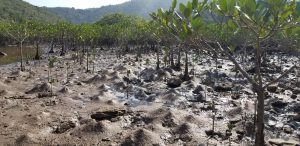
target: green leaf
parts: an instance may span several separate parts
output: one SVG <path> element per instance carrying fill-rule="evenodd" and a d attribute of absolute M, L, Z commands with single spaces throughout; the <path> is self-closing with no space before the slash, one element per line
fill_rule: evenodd
<path fill-rule="evenodd" d="M 193 0 L 192 5 L 192 9 L 196 9 L 198 6 L 198 0 Z"/>
<path fill-rule="evenodd" d="M 181 13 L 184 14 L 184 12 L 186 8 L 186 6 L 182 3 L 180 3 L 179 8 Z"/>
<path fill-rule="evenodd" d="M 219 9 L 226 13 L 227 13 L 227 9 L 228 11 L 227 6 L 227 0 L 219 0 Z"/>
<path fill-rule="evenodd" d="M 176 7 L 177 3 L 177 0 L 173 0 L 172 3 L 171 11 L 174 11 Z"/>
<path fill-rule="evenodd" d="M 191 24 L 194 31 L 197 31 L 201 28 L 202 24 L 202 18 L 201 17 L 197 17 L 194 19 L 192 19 Z"/>

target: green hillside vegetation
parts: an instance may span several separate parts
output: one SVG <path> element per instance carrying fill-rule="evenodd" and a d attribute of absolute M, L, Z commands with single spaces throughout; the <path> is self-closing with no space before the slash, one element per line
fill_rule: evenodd
<path fill-rule="evenodd" d="M 104 16 L 109 14 L 118 13 L 122 13 L 126 15 L 140 16 L 146 19 L 150 19 L 149 13 L 155 11 L 159 8 L 168 9 L 171 5 L 171 0 L 131 0 L 133 1 L 126 2 L 122 4 L 116 5 L 104 6 L 100 8 L 81 9 L 67 8 L 44 8 L 56 14 L 65 19 L 74 23 L 92 23 L 97 21 Z M 185 3 L 190 0 L 180 0 L 177 2 L 181 3 Z"/>
<path fill-rule="evenodd" d="M 60 17 L 42 8 L 37 7 L 30 4 L 21 0 L 0 0 L 0 21 L 18 19 L 18 18 L 27 19 L 32 19 L 37 20 L 48 21 L 48 22 L 60 20 Z"/>

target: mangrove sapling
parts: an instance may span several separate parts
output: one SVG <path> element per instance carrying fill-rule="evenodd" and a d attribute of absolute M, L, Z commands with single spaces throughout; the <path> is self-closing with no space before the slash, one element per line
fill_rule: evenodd
<path fill-rule="evenodd" d="M 96 72 L 95 71 L 95 67 L 96 55 L 96 49 L 93 45 L 92 50 L 93 59 L 92 64 L 92 73 Z"/>
<path fill-rule="evenodd" d="M 89 73 L 90 72 L 89 67 L 89 58 L 90 54 L 89 51 L 89 47 L 86 47 L 86 73 Z"/>
<path fill-rule="evenodd" d="M 52 58 L 51 56 L 48 60 L 48 69 L 49 67 L 48 72 L 48 81 L 50 84 L 51 88 L 50 93 L 51 91 L 51 97 L 53 95 L 52 84 L 54 83 L 54 79 L 52 78 L 51 71 L 53 67 L 54 69 L 55 63 L 57 60 L 57 58 L 52 56 Z"/>
<path fill-rule="evenodd" d="M 128 100 L 129 98 L 129 87 L 130 81 L 129 83 L 130 70 L 127 70 L 127 82 L 126 80 L 127 84 L 126 91 L 126 96 Z"/>
<path fill-rule="evenodd" d="M 235 125 L 229 122 L 228 124 L 227 122 L 227 126 L 228 130 L 227 128 L 225 135 L 227 139 L 228 137 L 229 142 L 229 146 L 231 146 L 231 142 L 232 130 L 235 126 Z"/>
<path fill-rule="evenodd" d="M 157 57 L 157 61 L 156 70 L 159 70 L 160 68 L 160 58 L 159 53 L 160 55 L 160 50 L 157 46 L 156 53 Z"/>
<path fill-rule="evenodd" d="M 66 77 L 68 83 L 69 75 L 70 63 L 68 62 L 66 62 L 66 68 L 67 66 L 66 71 Z"/>

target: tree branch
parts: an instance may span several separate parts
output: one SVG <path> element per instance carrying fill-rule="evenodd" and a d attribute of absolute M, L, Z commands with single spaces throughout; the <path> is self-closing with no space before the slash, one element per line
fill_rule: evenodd
<path fill-rule="evenodd" d="M 217 42 L 217 43 L 219 47 L 228 57 L 234 64 L 237 68 L 243 75 L 253 86 L 257 86 L 257 84 L 245 70 L 243 69 L 242 68 L 239 64 L 232 56 L 230 53 L 230 52 L 229 48 L 225 48 L 225 49 L 221 46 L 219 42 Z"/>
<path fill-rule="evenodd" d="M 280 76 L 274 80 L 266 84 L 263 88 L 265 89 L 269 86 L 275 83 L 276 83 L 281 79 L 290 73 L 293 69 L 297 68 L 297 66 L 296 65 L 292 66 L 289 70 L 286 71 Z"/>

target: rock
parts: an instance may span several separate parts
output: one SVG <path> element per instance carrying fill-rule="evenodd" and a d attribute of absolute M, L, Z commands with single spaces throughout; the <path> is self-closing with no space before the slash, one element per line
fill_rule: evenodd
<path fill-rule="evenodd" d="M 300 114 L 296 114 L 298 115 L 295 115 L 291 118 L 295 121 L 300 122 Z"/>
<path fill-rule="evenodd" d="M 245 124 L 245 132 L 246 136 L 250 137 L 254 135 L 255 133 L 253 126 L 254 127 L 255 127 L 253 123 L 254 122 L 247 121 Z"/>
<path fill-rule="evenodd" d="M 283 127 L 283 131 L 288 134 L 292 134 L 293 133 L 293 129 L 288 125 L 286 125 Z"/>
<path fill-rule="evenodd" d="M 145 89 L 139 88 L 134 88 L 135 92 L 134 90 L 135 96 L 135 98 L 140 100 L 144 100 L 148 97 L 144 90 Z"/>
<path fill-rule="evenodd" d="M 237 124 L 237 123 L 242 121 L 241 117 L 234 117 L 236 118 L 231 118 L 229 121 L 230 123 L 234 125 Z"/>
<path fill-rule="evenodd" d="M 229 81 L 222 81 L 224 82 L 216 83 L 214 86 L 214 90 L 217 92 L 224 92 L 231 91 L 233 87 L 233 83 Z"/>
<path fill-rule="evenodd" d="M 296 99 L 297 97 L 297 95 L 296 94 L 292 94 L 291 97 L 292 99 Z"/>
<path fill-rule="evenodd" d="M 113 109 L 109 110 L 99 111 L 91 115 L 91 118 L 96 120 L 99 121 L 106 120 L 110 120 L 110 121 L 115 118 L 121 116 L 125 115 L 128 112 L 124 109 Z"/>
<path fill-rule="evenodd" d="M 247 88 L 242 90 L 244 94 L 245 93 L 247 95 L 254 95 L 253 91 L 250 89 Z"/>
<path fill-rule="evenodd" d="M 239 94 L 234 94 L 230 97 L 234 100 L 237 100 L 241 98 L 241 95 Z"/>
<path fill-rule="evenodd" d="M 300 88 L 295 88 L 292 90 L 293 94 L 297 95 L 300 94 Z"/>
<path fill-rule="evenodd" d="M 275 93 L 277 91 L 278 87 L 276 85 L 272 85 L 267 87 L 267 91 L 272 92 L 270 93 Z"/>
<path fill-rule="evenodd" d="M 287 111 L 290 112 L 300 113 L 300 103 L 296 102 L 292 103 L 291 102 L 287 108 Z"/>
<path fill-rule="evenodd" d="M 155 77 L 155 73 L 156 71 L 152 68 L 148 68 L 144 69 L 143 71 L 141 71 L 140 75 L 141 79 L 142 79 L 146 82 L 150 82 L 154 81 Z"/>
<path fill-rule="evenodd" d="M 295 84 L 296 86 L 296 87 L 300 88 L 300 79 L 298 79 Z"/>
<path fill-rule="evenodd" d="M 7 56 L 7 54 L 3 52 L 0 52 L 0 56 L 3 56 L 1 57 L 6 56 Z"/>
<path fill-rule="evenodd" d="M 51 89 L 51 85 L 48 83 L 44 83 L 42 84 L 36 85 L 34 88 L 24 93 L 29 94 L 44 92 L 49 92 Z"/>
<path fill-rule="evenodd" d="M 71 121 L 67 121 L 69 122 L 65 122 L 58 126 L 53 132 L 57 134 L 60 134 L 65 132 L 71 129 L 76 127 L 76 124 L 73 122 Z"/>
<path fill-rule="evenodd" d="M 168 80 L 167 85 L 168 87 L 172 88 L 176 88 L 181 86 L 182 82 L 179 78 L 171 78 L 173 79 Z"/>
<path fill-rule="evenodd" d="M 202 102 L 200 103 L 206 102 L 206 98 L 205 95 L 202 95 L 204 94 L 200 92 L 200 93 L 194 96 L 190 99 L 188 100 L 191 102 Z"/>
<path fill-rule="evenodd" d="M 270 104 L 274 107 L 279 108 L 281 109 L 284 108 L 289 104 L 285 102 L 284 102 L 281 100 L 277 100 L 273 102 Z"/>
<path fill-rule="evenodd" d="M 269 138 L 268 143 L 272 145 L 283 146 L 294 146 L 299 144 L 299 141 L 290 140 L 278 139 L 270 139 Z"/>
<path fill-rule="evenodd" d="M 197 94 L 202 93 L 200 92 L 205 90 L 203 88 L 202 85 L 198 85 L 193 92 L 195 94 Z"/>

